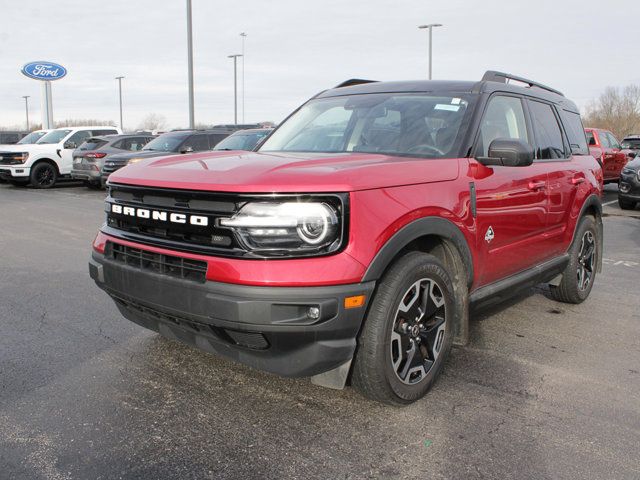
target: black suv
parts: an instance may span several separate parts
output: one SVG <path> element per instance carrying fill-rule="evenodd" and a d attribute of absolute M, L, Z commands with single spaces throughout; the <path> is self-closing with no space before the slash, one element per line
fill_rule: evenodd
<path fill-rule="evenodd" d="M 621 172 L 618 193 L 618 202 L 621 209 L 629 210 L 635 208 L 636 204 L 640 202 L 640 157 L 637 157 L 632 160 L 623 168 Z"/>
<path fill-rule="evenodd" d="M 222 140 L 234 132 L 233 128 L 224 127 L 207 130 L 181 130 L 168 132 L 159 136 L 147 144 L 140 151 L 113 155 L 106 160 L 101 172 L 101 181 L 104 184 L 111 173 L 125 166 L 130 163 L 135 163 L 145 159 L 154 157 L 176 155 L 210 150 L 214 147 Z"/>

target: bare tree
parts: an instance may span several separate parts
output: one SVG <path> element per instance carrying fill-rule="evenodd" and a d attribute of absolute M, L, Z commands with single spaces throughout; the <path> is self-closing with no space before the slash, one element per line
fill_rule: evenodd
<path fill-rule="evenodd" d="M 157 130 L 164 130 L 166 127 L 166 118 L 164 115 L 155 113 L 148 113 L 138 125 L 137 129 L 140 130 L 150 131 Z"/>
<path fill-rule="evenodd" d="M 593 101 L 586 109 L 586 114 L 583 120 L 586 126 L 606 129 L 612 131 L 619 139 L 630 134 L 640 134 L 640 85 L 628 85 L 622 89 L 611 87 L 607 87 L 597 100 Z"/>

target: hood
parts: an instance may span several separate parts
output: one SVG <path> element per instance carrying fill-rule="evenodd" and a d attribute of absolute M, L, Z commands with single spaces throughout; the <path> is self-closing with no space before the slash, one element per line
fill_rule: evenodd
<path fill-rule="evenodd" d="M 432 159 L 397 157 L 369 153 L 327 154 L 292 152 L 294 153 L 272 152 L 267 153 L 234 151 L 230 152 L 205 152 L 144 161 L 131 165 L 112 174 L 109 182 L 181 189 L 261 193 L 274 192 L 340 192 L 371 189 L 411 184 L 452 180 L 458 177 L 458 161 L 454 159 Z"/>
<path fill-rule="evenodd" d="M 123 153 L 113 154 L 109 155 L 109 160 L 129 160 L 135 158 L 152 158 L 156 157 L 178 155 L 178 152 L 168 152 L 152 151 L 148 151 L 140 150 L 142 151 Z"/>
<path fill-rule="evenodd" d="M 20 145 L 16 144 L 0 144 L 0 153 L 4 151 L 5 152 L 12 152 L 29 151 L 28 148 L 29 147 L 33 146 L 33 144 Z"/>

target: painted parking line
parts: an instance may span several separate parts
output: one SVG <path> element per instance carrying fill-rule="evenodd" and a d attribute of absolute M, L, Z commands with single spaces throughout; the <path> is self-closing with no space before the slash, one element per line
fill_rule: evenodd
<path fill-rule="evenodd" d="M 640 263 L 638 262 L 626 260 L 618 260 L 607 258 L 603 258 L 602 260 L 605 265 L 621 266 L 628 267 L 632 268 L 640 266 Z"/>
<path fill-rule="evenodd" d="M 619 202 L 618 201 L 617 199 L 615 200 L 609 201 L 602 204 L 604 206 L 609 205 L 615 203 Z"/>

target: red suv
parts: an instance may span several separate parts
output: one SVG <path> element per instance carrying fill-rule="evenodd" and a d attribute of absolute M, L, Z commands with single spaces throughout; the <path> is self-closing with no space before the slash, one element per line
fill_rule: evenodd
<path fill-rule="evenodd" d="M 292 114 L 253 152 L 210 152 L 144 160 L 110 176 L 105 221 L 94 242 L 89 274 L 113 299 L 125 317 L 162 335 L 282 376 L 310 377 L 314 383 L 340 389 L 349 381 L 369 397 L 392 404 L 407 404 L 425 395 L 439 374 L 453 342 L 465 343 L 469 329 L 468 305 L 494 302 L 541 282 L 549 283 L 554 299 L 577 304 L 588 297 L 601 263 L 602 235 L 601 210 L 602 170 L 589 151 L 577 107 L 558 92 L 533 81 L 489 71 L 480 82 L 437 81 L 379 82 L 352 80 L 316 95 Z"/>
<path fill-rule="evenodd" d="M 609 131 L 596 128 L 586 128 L 585 131 L 587 136 L 589 148 L 591 153 L 599 162 L 602 166 L 605 183 L 618 183 L 622 169 L 635 154 L 632 150 L 622 148 L 615 136 Z"/>

